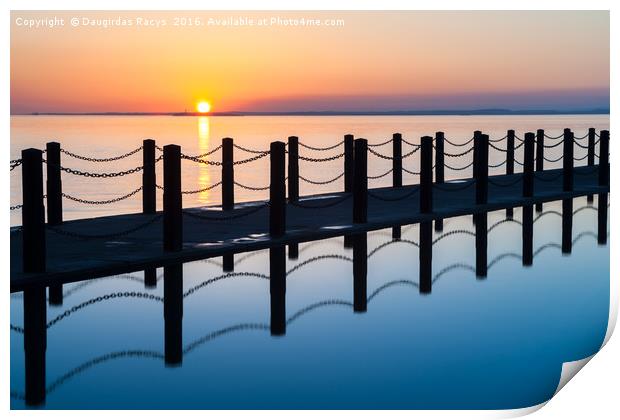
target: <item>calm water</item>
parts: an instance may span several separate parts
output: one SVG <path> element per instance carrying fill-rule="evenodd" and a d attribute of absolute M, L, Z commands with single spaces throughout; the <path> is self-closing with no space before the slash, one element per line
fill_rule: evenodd
<path fill-rule="evenodd" d="M 432 294 L 419 294 L 419 225 L 402 226 L 402 241 L 393 241 L 391 229 L 371 232 L 358 238 L 356 255 L 338 238 L 300 244 L 298 260 L 286 258 L 285 314 L 275 297 L 270 298 L 270 250 L 235 255 L 234 274 L 223 279 L 222 257 L 182 265 L 182 280 L 157 269 L 157 286 L 146 289 L 142 272 L 64 285 L 62 306 L 47 306 L 47 335 L 46 408 L 516 408 L 537 404 L 551 397 L 559 381 L 562 363 L 586 357 L 598 351 L 606 332 L 609 307 L 609 246 L 597 245 L 598 201 L 589 205 L 584 197 L 574 199 L 571 231 L 561 202 L 544 204 L 544 213 L 533 213 L 533 266 L 522 267 L 522 209 L 515 209 L 514 221 L 505 221 L 505 210 L 488 213 L 488 277 L 477 279 L 474 228 L 471 215 L 445 220 L 443 232 L 433 232 Z M 24 408 L 24 335 L 17 330 L 24 325 L 22 293 L 11 295 L 11 408 Z M 182 338 L 173 336 L 179 329 L 171 314 L 164 322 L 164 283 L 182 288 Z M 358 293 L 361 280 L 367 281 L 367 312 L 354 312 L 354 269 Z M 173 355 L 174 344 L 183 349 L 181 364 L 166 366 L 165 354 Z M 95 299 L 118 292 L 141 292 L 149 296 Z M 269 330 L 286 319 L 286 335 L 272 336 Z M 572 247 L 570 254 L 561 252 L 563 231 Z"/>
<path fill-rule="evenodd" d="M 236 143 L 257 150 L 268 150 L 270 141 L 286 139 L 294 134 L 305 144 L 322 147 L 339 143 L 347 132 L 368 139 L 369 143 L 380 143 L 390 138 L 394 132 L 402 132 L 404 140 L 418 144 L 421 136 L 443 131 L 448 139 L 461 143 L 471 138 L 474 130 L 481 130 L 489 134 L 491 139 L 504 137 L 507 129 L 515 129 L 520 138 L 525 132 L 543 128 L 551 135 L 558 135 L 568 126 L 580 137 L 590 128 L 609 129 L 609 115 L 566 115 L 562 116 L 416 116 L 216 117 L 50 116 L 11 116 L 11 159 L 19 157 L 21 150 L 28 147 L 44 148 L 47 141 L 58 140 L 62 147 L 77 154 L 98 157 L 118 156 L 138 147 L 144 138 L 154 138 L 160 146 L 172 143 L 181 145 L 184 153 L 191 155 L 202 154 L 218 146 L 224 137 L 233 137 Z M 89 179 L 63 173 L 63 191 L 70 195 L 91 200 L 107 200 L 127 194 L 141 185 L 141 173 L 110 179 Z M 111 205 L 94 206 L 79 204 L 65 199 L 63 203 L 65 220 L 101 215 L 141 211 L 141 194 Z M 220 168 L 183 161 L 183 190 L 201 189 L 220 181 Z M 115 172 L 140 166 L 142 158 L 139 153 L 126 159 L 108 164 L 86 162 L 63 155 L 63 166 L 94 172 Z M 268 185 L 268 158 L 235 167 L 235 181 L 245 185 L 263 188 Z M 342 172 L 344 163 L 342 159 L 319 164 L 300 161 L 300 174 L 307 179 L 320 181 L 332 179 Z M 217 188 L 199 194 L 183 196 L 184 207 L 220 204 L 221 190 Z M 301 181 L 301 194 L 343 190 L 343 179 L 331 184 L 319 187 Z M 11 173 L 11 205 L 21 204 L 21 172 L 19 167 Z M 383 174 L 390 168 L 391 162 L 369 155 L 369 176 Z M 235 187 L 236 201 L 266 199 L 268 191 L 251 191 Z M 414 172 L 419 170 L 419 153 L 404 160 L 404 168 Z M 340 153 L 340 148 L 322 153 L 300 148 L 301 155 L 324 157 Z M 446 170 L 446 178 L 471 177 L 470 168 L 460 172 Z M 492 149 L 489 164 L 497 164 L 505 159 L 504 154 Z M 371 187 L 391 185 L 390 176 L 368 182 Z M 470 157 L 446 160 L 448 164 L 457 167 L 468 164 Z M 547 156 L 553 160 L 561 154 L 561 147 L 546 150 Z M 11 225 L 21 224 L 20 211 L 12 211 Z M 417 183 L 417 176 L 403 173 L 404 183 Z M 235 160 L 250 157 L 247 153 L 235 149 Z M 377 149 L 381 154 L 391 155 L 391 144 Z M 162 164 L 157 164 L 158 183 L 162 183 Z M 583 156 L 586 151 L 576 147 L 575 158 Z M 490 173 L 505 173 L 504 167 L 490 169 Z M 516 158 L 522 160 L 523 147 L 516 151 Z M 559 163 L 544 163 L 549 168 L 560 167 Z M 446 143 L 446 152 L 455 153 L 455 149 Z M 404 144 L 402 153 L 407 153 L 412 147 Z M 222 159 L 219 152 L 211 156 L 216 160 Z M 161 195 L 157 199 L 161 207 Z"/>

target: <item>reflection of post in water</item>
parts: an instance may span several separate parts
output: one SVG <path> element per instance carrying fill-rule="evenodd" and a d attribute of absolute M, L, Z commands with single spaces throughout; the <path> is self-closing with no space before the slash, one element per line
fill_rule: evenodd
<path fill-rule="evenodd" d="M 367 235 L 366 232 L 354 235 L 353 240 L 353 278 L 354 312 L 366 312 L 367 308 Z"/>
<path fill-rule="evenodd" d="M 608 193 L 603 193 L 598 195 L 598 230 L 597 241 L 599 245 L 603 245 L 607 243 L 607 234 L 608 200 Z"/>
<path fill-rule="evenodd" d="M 402 230 L 400 225 L 397 226 L 393 226 L 392 229 L 392 239 L 395 240 L 401 240 Z"/>
<path fill-rule="evenodd" d="M 230 252 L 223 254 L 223 271 L 226 272 L 233 272 L 234 270 L 234 253 Z"/>
<path fill-rule="evenodd" d="M 522 207 L 522 266 L 531 266 L 533 262 L 533 205 L 527 205 Z"/>
<path fill-rule="evenodd" d="M 270 266 L 270 285 L 271 321 L 270 326 L 271 336 L 284 335 L 286 331 L 286 309 L 285 305 L 286 285 L 286 266 L 285 245 L 270 248 L 269 252 Z"/>
<path fill-rule="evenodd" d="M 144 284 L 145 288 L 151 289 L 157 287 L 157 273 L 156 268 L 152 267 L 154 268 L 148 268 L 144 270 Z"/>
<path fill-rule="evenodd" d="M 25 400 L 27 405 L 38 405 L 45 403 L 46 338 L 46 325 L 47 321 L 46 308 L 46 291 L 45 287 L 33 287 L 24 290 L 23 308 L 24 312 L 24 337 L 25 359 Z"/>
<path fill-rule="evenodd" d="M 49 304 L 52 306 L 61 306 L 63 303 L 63 287 L 62 283 L 57 285 L 53 285 L 49 286 Z"/>
<path fill-rule="evenodd" d="M 476 259 L 476 275 L 478 279 L 483 279 L 487 277 L 487 259 L 488 237 L 487 224 L 488 226 L 488 217 L 487 212 L 483 212 L 475 214 L 475 237 Z"/>
<path fill-rule="evenodd" d="M 432 287 L 432 221 L 420 223 L 419 242 L 419 293 L 424 294 L 431 293 Z"/>
<path fill-rule="evenodd" d="M 572 250 L 572 241 L 573 203 L 573 199 L 563 199 L 562 202 L 562 243 L 561 248 L 563 254 L 570 254 Z"/>
<path fill-rule="evenodd" d="M 343 245 L 345 249 L 351 249 L 353 246 L 353 235 L 344 235 L 343 239 L 344 243 Z"/>
<path fill-rule="evenodd" d="M 288 258 L 291 260 L 297 260 L 299 256 L 299 244 L 295 242 L 296 243 L 290 243 L 288 246 Z"/>
<path fill-rule="evenodd" d="M 182 362 L 182 329 L 183 307 L 183 268 L 182 264 L 174 264 L 164 267 L 164 309 L 165 331 L 165 363 L 169 366 L 179 366 Z"/>

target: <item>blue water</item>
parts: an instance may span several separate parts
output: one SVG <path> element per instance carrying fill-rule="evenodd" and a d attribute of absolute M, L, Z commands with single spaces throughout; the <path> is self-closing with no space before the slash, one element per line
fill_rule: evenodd
<path fill-rule="evenodd" d="M 534 212 L 533 266 L 523 268 L 521 260 L 522 242 L 521 209 L 515 209 L 514 222 L 499 223 L 488 233 L 488 277 L 475 277 L 475 242 L 474 229 L 471 215 L 444 220 L 444 232 L 434 232 L 432 294 L 419 293 L 419 225 L 402 226 L 402 241 L 391 241 L 391 229 L 367 233 L 367 313 L 353 312 L 353 252 L 343 246 L 343 237 L 299 244 L 299 259 L 287 261 L 286 304 L 286 335 L 270 335 L 270 290 L 268 277 L 239 274 L 211 282 L 207 281 L 222 275 L 222 257 L 183 264 L 183 292 L 196 290 L 183 299 L 183 360 L 180 366 L 165 366 L 163 305 L 161 300 L 138 297 L 107 298 L 71 313 L 47 329 L 46 409 L 179 408 L 465 408 L 479 409 L 520 408 L 548 401 L 558 385 L 562 363 L 590 356 L 600 348 L 606 331 L 609 309 L 609 245 L 597 245 L 597 200 L 588 206 L 585 196 L 573 200 L 572 253 L 563 255 L 560 249 L 562 234 L 562 202 L 546 203 L 542 214 Z M 64 305 L 47 307 L 47 321 L 92 298 L 118 292 L 138 292 L 163 298 L 163 269 L 159 269 L 157 288 L 145 289 L 142 272 L 64 285 Z M 11 330 L 11 408 L 25 408 L 23 333 Z M 235 272 L 269 275 L 269 250 L 235 255 Z M 11 324 L 23 327 L 23 296 L 19 292 L 11 298 Z M 488 228 L 507 217 L 504 210 L 488 213 Z"/>

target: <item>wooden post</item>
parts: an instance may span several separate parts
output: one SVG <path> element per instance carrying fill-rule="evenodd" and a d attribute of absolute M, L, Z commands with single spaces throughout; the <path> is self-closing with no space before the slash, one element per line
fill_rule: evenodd
<path fill-rule="evenodd" d="M 61 159 L 60 144 L 57 142 L 48 142 L 46 146 L 47 172 L 47 223 L 51 226 L 62 224 L 63 219 L 62 208 L 62 199 L 61 166 Z"/>
<path fill-rule="evenodd" d="M 607 208 L 608 200 L 608 192 L 598 194 L 598 208 L 597 212 L 598 220 L 598 224 L 597 241 L 599 245 L 605 245 L 607 242 L 607 229 L 608 207 Z"/>
<path fill-rule="evenodd" d="M 574 156 L 573 133 L 568 129 L 564 129 L 563 146 L 563 191 L 573 191 L 573 172 L 574 162 L 573 160 Z"/>
<path fill-rule="evenodd" d="M 163 204 L 163 233 L 164 251 L 181 251 L 183 244 L 182 196 L 181 191 L 181 147 L 177 145 L 166 145 L 164 148 L 164 181 Z"/>
<path fill-rule="evenodd" d="M 222 138 L 222 184 L 221 188 L 222 192 L 222 210 L 227 211 L 234 209 L 234 177 L 233 138 Z"/>
<path fill-rule="evenodd" d="M 24 330 L 25 370 L 25 403 L 30 406 L 40 405 L 45 402 L 46 392 L 46 355 L 47 333 L 46 322 L 47 324 L 46 303 L 46 290 L 43 286 L 27 287 L 24 291 L 23 308 Z"/>
<path fill-rule="evenodd" d="M 431 213 L 433 210 L 433 193 L 432 189 L 433 177 L 432 161 L 433 143 L 433 138 L 429 136 L 423 136 L 421 140 L 420 167 L 420 213 Z"/>
<path fill-rule="evenodd" d="M 475 214 L 475 237 L 476 259 L 476 275 L 478 279 L 483 279 L 487 277 L 487 265 L 488 243 L 488 233 L 487 229 L 488 221 L 488 217 L 487 212 L 484 212 Z"/>
<path fill-rule="evenodd" d="M 536 172 L 540 172 L 544 171 L 544 147 L 545 135 L 543 129 L 538 129 L 536 133 L 536 146 L 535 169 Z M 543 202 L 539 202 L 535 204 L 535 210 L 540 213 L 543 209 Z"/>
<path fill-rule="evenodd" d="M 432 224 L 429 220 L 428 222 L 421 222 L 419 226 L 419 285 L 419 294 L 429 294 L 432 290 Z"/>
<path fill-rule="evenodd" d="M 298 137 L 294 136 L 290 136 L 288 139 L 288 195 L 289 201 L 297 202 L 299 198 L 299 150 Z"/>
<path fill-rule="evenodd" d="M 364 231 L 364 233 L 355 234 L 353 241 L 353 275 L 354 281 L 353 288 L 354 302 L 353 306 L 354 312 L 358 313 L 367 311 L 367 263 L 368 259 L 367 254 L 367 235 Z"/>
<path fill-rule="evenodd" d="M 276 246 L 269 249 L 270 285 L 270 331 L 272 336 L 280 336 L 286 334 L 286 307 L 285 303 L 286 287 L 286 271 L 285 246 Z"/>
<path fill-rule="evenodd" d="M 506 165 L 506 174 L 509 175 L 514 174 L 514 167 L 515 145 L 515 130 L 507 130 Z M 511 219 L 513 217 L 514 211 L 512 207 L 506 209 L 506 216 Z"/>
<path fill-rule="evenodd" d="M 271 237 L 276 237 L 284 235 L 286 230 L 286 196 L 285 173 L 285 143 L 279 141 L 270 143 L 270 201 L 269 224 L 269 229 Z"/>
<path fill-rule="evenodd" d="M 25 273 L 40 272 L 46 272 L 46 245 L 45 222 L 45 211 L 43 201 L 43 185 L 42 152 L 39 150 L 30 148 L 22 151 L 22 193 L 23 197 L 22 218 L 22 235 L 23 269 Z"/>
<path fill-rule="evenodd" d="M 351 133 L 344 136 L 344 191 L 348 193 L 353 193 L 354 173 L 354 137 Z"/>
<path fill-rule="evenodd" d="M 589 128 L 588 133 L 587 154 L 588 152 L 587 163 L 588 166 L 594 166 L 595 162 L 595 150 L 596 136 L 596 132 L 595 128 Z M 593 194 L 587 194 L 587 203 L 593 203 L 594 198 Z"/>
<path fill-rule="evenodd" d="M 525 134 L 524 143 L 524 155 L 523 178 L 523 197 L 532 197 L 534 188 L 534 149 L 535 133 L 529 132 Z"/>
<path fill-rule="evenodd" d="M 393 187 L 402 187 L 402 135 L 399 133 L 393 133 L 393 159 L 392 161 L 393 165 L 393 169 L 392 173 L 393 177 Z"/>
<path fill-rule="evenodd" d="M 561 248 L 562 254 L 569 255 L 572 251 L 572 243 L 573 207 L 573 198 L 569 199 L 562 199 L 562 239 Z"/>
<path fill-rule="evenodd" d="M 477 155 L 475 159 L 477 167 L 476 170 L 476 204 L 486 204 L 488 200 L 488 164 L 489 142 L 489 136 L 481 133 L 475 141 L 477 144 Z"/>
<path fill-rule="evenodd" d="M 173 264 L 168 266 L 164 266 L 164 302 L 165 344 L 164 353 L 166 366 L 177 367 L 181 365 L 183 356 L 182 335 L 183 301 L 183 264 Z"/>
<path fill-rule="evenodd" d="M 609 186 L 610 175 L 609 172 L 609 130 L 603 130 L 600 132 L 599 161 L 599 186 Z"/>
<path fill-rule="evenodd" d="M 367 170 L 367 139 L 356 139 L 354 147 L 354 167 L 353 210 L 353 223 L 367 223 L 367 210 L 368 198 L 367 191 L 368 187 Z"/>
<path fill-rule="evenodd" d="M 522 266 L 531 266 L 533 263 L 533 205 L 526 205 L 522 207 Z"/>
<path fill-rule="evenodd" d="M 142 185 L 142 194 L 143 214 L 154 214 L 156 211 L 156 182 L 155 157 L 156 145 L 155 140 L 147 139 L 143 141 L 143 162 Z"/>
<path fill-rule="evenodd" d="M 444 150 L 445 140 L 445 136 L 443 132 L 436 132 L 435 139 L 435 183 L 439 184 L 443 184 L 445 181 L 445 166 L 444 168 L 445 162 Z M 443 219 L 440 218 L 435 220 L 435 231 L 443 231 Z"/>

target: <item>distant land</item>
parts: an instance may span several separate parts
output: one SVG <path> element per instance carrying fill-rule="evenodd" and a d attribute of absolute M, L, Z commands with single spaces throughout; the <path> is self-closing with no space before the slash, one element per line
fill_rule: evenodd
<path fill-rule="evenodd" d="M 15 115 L 30 115 L 99 116 L 400 116 L 404 115 L 421 116 L 444 115 L 470 116 L 483 115 L 571 115 L 594 114 L 609 114 L 609 108 L 578 109 L 572 110 L 549 110 L 545 109 L 519 110 L 501 109 L 492 109 L 456 110 L 404 110 L 382 111 L 291 111 L 275 112 L 265 111 L 261 112 L 241 111 L 201 113 L 195 112 L 79 112 L 36 112 L 24 114 L 11 114 Z"/>

